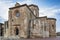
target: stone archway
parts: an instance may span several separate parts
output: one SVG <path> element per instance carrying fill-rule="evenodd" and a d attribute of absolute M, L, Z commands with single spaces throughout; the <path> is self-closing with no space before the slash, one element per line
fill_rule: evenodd
<path fill-rule="evenodd" d="M 19 35 L 19 33 L 20 29 L 19 31 L 20 24 L 15 24 L 12 26 L 16 26 L 14 28 L 14 35 Z"/>

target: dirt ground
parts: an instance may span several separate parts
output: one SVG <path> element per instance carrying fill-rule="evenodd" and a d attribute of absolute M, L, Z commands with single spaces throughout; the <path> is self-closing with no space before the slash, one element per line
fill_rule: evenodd
<path fill-rule="evenodd" d="M 28 39 L 13 39 L 9 38 L 11 39 L 5 38 L 0 38 L 0 40 L 60 40 L 60 36 L 56 36 L 58 37 L 54 37 L 46 38 L 40 38 Z"/>

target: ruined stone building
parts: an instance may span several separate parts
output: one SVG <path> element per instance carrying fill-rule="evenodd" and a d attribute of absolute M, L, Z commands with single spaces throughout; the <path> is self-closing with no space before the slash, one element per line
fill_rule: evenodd
<path fill-rule="evenodd" d="M 9 18 L 8 16 L 8 22 L 7 20 L 4 24 L 4 37 L 13 37 L 11 36 L 16 37 L 17 36 L 21 38 L 34 38 L 47 37 L 55 37 L 56 35 L 56 19 L 54 18 L 47 18 L 47 16 L 41 17 L 39 17 L 39 10 L 38 6 L 33 4 L 29 5 L 25 4 L 21 5 L 18 3 L 16 3 L 14 7 L 9 8 L 9 16 L 8 14 Z"/>

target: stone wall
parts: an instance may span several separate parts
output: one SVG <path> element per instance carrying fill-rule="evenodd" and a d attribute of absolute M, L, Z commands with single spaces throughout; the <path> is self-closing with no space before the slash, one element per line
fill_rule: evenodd
<path fill-rule="evenodd" d="M 47 17 L 37 17 L 37 18 L 31 21 L 31 37 L 34 38 L 43 37 L 41 38 L 45 37 L 49 37 L 49 26 L 47 21 Z"/>
<path fill-rule="evenodd" d="M 47 20 L 49 24 L 49 36 L 52 37 L 56 36 L 56 19 L 51 19 L 51 18 Z"/>

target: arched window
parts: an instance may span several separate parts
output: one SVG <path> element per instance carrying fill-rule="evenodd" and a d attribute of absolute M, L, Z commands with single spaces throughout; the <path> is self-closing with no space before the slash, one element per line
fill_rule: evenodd
<path fill-rule="evenodd" d="M 17 27 L 15 32 L 17 33 L 14 34 L 18 35 L 19 33 L 19 31 Z"/>
<path fill-rule="evenodd" d="M 52 25 L 52 31 L 54 31 L 54 25 Z"/>
<path fill-rule="evenodd" d="M 18 11 L 16 14 L 16 17 L 19 17 L 20 15 L 20 13 Z"/>
<path fill-rule="evenodd" d="M 54 25 L 52 25 L 53 30 L 54 29 Z"/>
<path fill-rule="evenodd" d="M 37 15 L 35 9 L 34 11 L 34 15 Z"/>
<path fill-rule="evenodd" d="M 17 10 L 16 9 L 15 13 L 14 13 L 16 17 L 19 17 L 20 16 L 20 12 Z"/>

